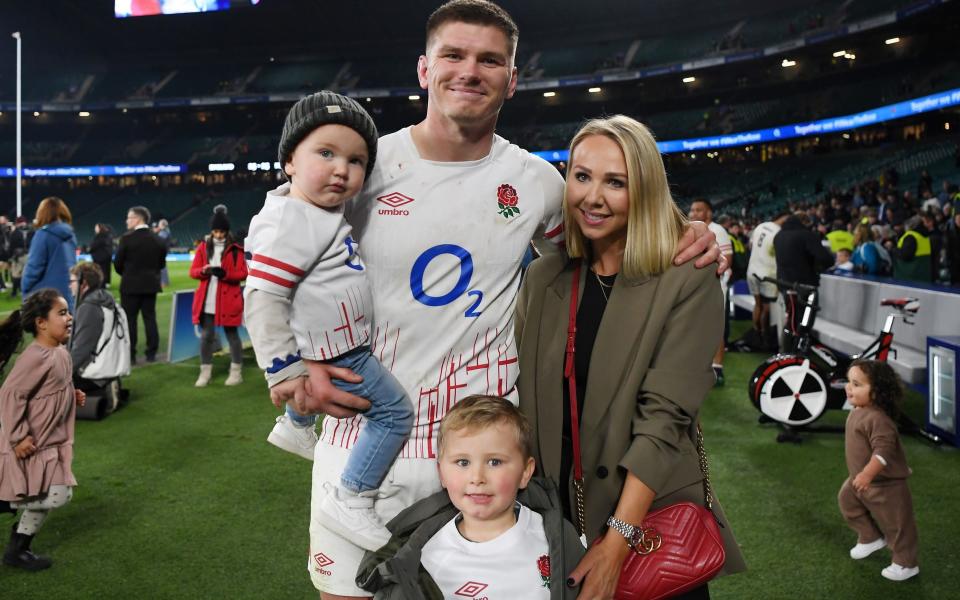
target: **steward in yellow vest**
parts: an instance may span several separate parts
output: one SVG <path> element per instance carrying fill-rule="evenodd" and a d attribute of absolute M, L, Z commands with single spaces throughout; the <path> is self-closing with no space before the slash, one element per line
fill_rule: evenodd
<path fill-rule="evenodd" d="M 933 276 L 932 247 L 929 233 L 923 225 L 919 225 L 917 229 L 907 231 L 899 238 L 897 246 L 898 250 L 894 266 L 894 278 L 927 283 L 933 283 Z"/>

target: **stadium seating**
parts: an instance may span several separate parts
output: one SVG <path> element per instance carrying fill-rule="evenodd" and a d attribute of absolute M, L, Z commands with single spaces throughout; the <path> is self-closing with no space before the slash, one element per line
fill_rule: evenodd
<path fill-rule="evenodd" d="M 260 68 L 255 77 L 248 86 L 246 92 L 299 92 L 304 93 L 326 88 L 332 83 L 342 65 L 335 62 L 305 62 L 303 63 L 271 63 Z"/>

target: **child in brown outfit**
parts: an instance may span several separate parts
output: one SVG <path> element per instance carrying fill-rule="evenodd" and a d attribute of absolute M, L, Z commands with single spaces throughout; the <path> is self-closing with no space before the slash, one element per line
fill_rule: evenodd
<path fill-rule="evenodd" d="M 903 396 L 902 384 L 890 365 L 881 361 L 857 360 L 850 366 L 846 388 L 847 399 L 854 407 L 847 419 L 845 429 L 846 460 L 849 476 L 840 489 L 838 499 L 841 512 L 848 525 L 858 534 L 858 543 L 850 551 L 851 558 L 861 559 L 888 545 L 893 553 L 892 564 L 882 570 L 881 575 L 890 580 L 902 581 L 919 573 L 917 560 L 918 536 L 907 478 L 911 475 L 894 419 Z"/>
<path fill-rule="evenodd" d="M 19 521 L 13 527 L 9 544 L 3 556 L 3 564 L 34 571 L 49 568 L 52 562 L 29 551 L 32 539 L 52 509 L 64 506 L 72 498 L 72 489 L 77 483 L 71 470 L 76 406 L 84 404 L 85 394 L 73 387 L 71 358 L 64 345 L 70 337 L 72 320 L 66 300 L 57 290 L 48 288 L 34 292 L 24 303 L 20 311 L 14 311 L 0 327 L 0 365 L 5 364 L 17 347 L 24 331 L 32 333 L 36 340 L 22 352 L 0 390 L 0 513 L 21 511 Z"/>

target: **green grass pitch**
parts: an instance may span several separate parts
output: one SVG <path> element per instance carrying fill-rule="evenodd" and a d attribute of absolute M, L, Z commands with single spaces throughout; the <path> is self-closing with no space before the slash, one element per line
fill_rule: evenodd
<path fill-rule="evenodd" d="M 193 387 L 199 361 L 138 366 L 124 384 L 132 391 L 130 405 L 101 422 L 77 422 L 74 469 L 79 482 L 71 505 L 53 512 L 34 542 L 34 549 L 54 559 L 53 569 L 32 574 L 0 566 L 0 598 L 318 598 L 306 574 L 311 463 L 271 447 L 265 441 L 278 411 L 270 405 L 263 380 L 248 350 L 242 386 L 224 388 L 229 357 L 217 355 L 212 385 L 199 391 Z M 837 598 L 841 599 L 950 598 L 957 594 L 960 524 L 951 507 L 960 488 L 960 452 L 915 438 L 904 439 L 914 476 L 911 481 L 920 533 L 920 576 L 902 584 L 885 581 L 878 572 L 889 562 L 889 552 L 881 551 L 862 561 L 852 561 L 847 554 L 856 537 L 843 523 L 836 505 L 836 494 L 845 476 L 842 434 L 810 433 L 801 445 L 775 443 L 776 429 L 760 425 L 746 395 L 747 378 L 764 357 L 756 354 L 727 354 L 727 385 L 712 392 L 704 405 L 702 420 L 715 488 L 748 560 L 749 572 L 713 582 L 710 592 L 715 599 Z M 186 263 L 170 263 L 172 289 L 192 289 Z M 171 294 L 158 298 L 162 353 L 166 347 Z M 906 409 L 917 420 L 922 420 L 924 398 L 912 393 Z M 846 413 L 829 413 L 821 422 L 841 425 Z M 0 311 L 7 312 L 18 303 L 0 295 Z M 3 540 L 13 519 L 4 515 L 0 518 Z M 734 323 L 734 337 L 745 324 Z"/>

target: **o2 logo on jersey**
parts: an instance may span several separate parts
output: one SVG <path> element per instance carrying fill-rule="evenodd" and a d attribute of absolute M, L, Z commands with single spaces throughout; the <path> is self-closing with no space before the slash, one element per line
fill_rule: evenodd
<path fill-rule="evenodd" d="M 479 290 L 469 290 L 473 272 L 473 258 L 467 250 L 454 244 L 441 244 L 425 250 L 416 260 L 410 273 L 410 285 L 412 293 L 415 299 L 423 304 L 436 307 L 448 305 L 465 294 L 476 298 L 472 305 L 465 311 L 464 316 L 468 318 L 477 318 L 482 312 L 477 310 L 483 299 L 483 292 Z M 426 270 L 432 261 L 443 255 L 451 255 L 460 260 L 460 272 L 458 280 L 452 289 L 445 294 L 438 296 L 430 295 L 424 290 L 423 281 Z"/>
<path fill-rule="evenodd" d="M 349 255 L 344 261 L 346 266 L 357 271 L 363 271 L 364 269 L 363 265 L 358 262 L 354 262 L 358 259 L 354 241 L 353 241 L 351 236 L 347 236 L 344 241 L 348 249 Z"/>

